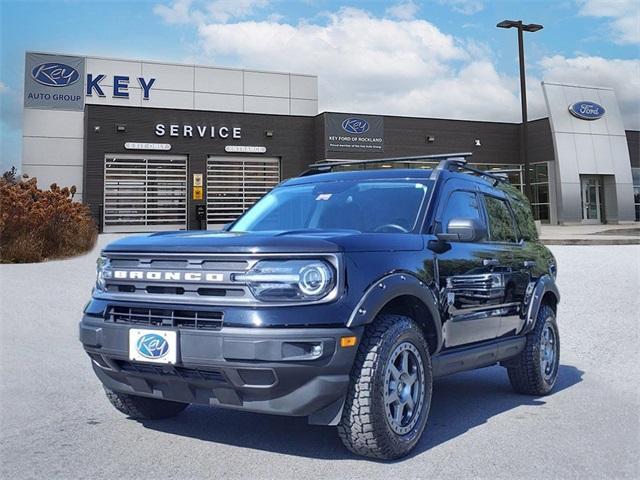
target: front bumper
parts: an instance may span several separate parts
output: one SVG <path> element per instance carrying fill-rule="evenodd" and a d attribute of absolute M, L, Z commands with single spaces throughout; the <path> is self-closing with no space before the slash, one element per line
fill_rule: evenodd
<path fill-rule="evenodd" d="M 308 416 L 311 424 L 334 424 L 338 421 L 349 383 L 349 376 L 363 328 L 239 328 L 225 327 L 217 331 L 209 331 L 168 328 L 178 332 L 177 364 L 173 365 L 134 362 L 129 359 L 129 330 L 139 326 L 110 323 L 96 317 L 84 316 L 80 324 L 80 340 L 92 360 L 94 371 L 106 387 L 117 392 L 182 402 L 241 409 L 249 411 L 296 416 Z M 340 337 L 355 335 L 359 341 L 352 347 L 340 347 Z M 322 354 L 316 358 L 308 356 L 309 345 L 322 344 Z"/>

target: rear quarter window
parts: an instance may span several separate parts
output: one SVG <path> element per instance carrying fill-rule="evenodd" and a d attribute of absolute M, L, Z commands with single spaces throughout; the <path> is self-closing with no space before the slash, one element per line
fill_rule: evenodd
<path fill-rule="evenodd" d="M 509 184 L 501 182 L 500 184 L 496 187 L 506 193 L 513 211 L 520 236 L 524 241 L 538 241 L 538 235 L 531 207 L 529 201 L 520 191 L 520 190 Z"/>

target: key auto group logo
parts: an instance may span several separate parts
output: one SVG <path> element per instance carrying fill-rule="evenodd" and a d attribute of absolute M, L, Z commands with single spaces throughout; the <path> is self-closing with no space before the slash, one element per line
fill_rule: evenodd
<path fill-rule="evenodd" d="M 37 82 L 43 85 L 51 87 L 64 87 L 72 85 L 78 81 L 80 77 L 79 72 L 74 68 L 66 64 L 54 62 L 47 63 L 43 63 L 34 67 L 31 72 L 32 78 Z"/>
<path fill-rule="evenodd" d="M 350 133 L 356 135 L 360 135 L 366 133 L 369 129 L 369 124 L 366 120 L 358 118 L 346 118 L 342 123 L 342 128 L 345 132 Z"/>

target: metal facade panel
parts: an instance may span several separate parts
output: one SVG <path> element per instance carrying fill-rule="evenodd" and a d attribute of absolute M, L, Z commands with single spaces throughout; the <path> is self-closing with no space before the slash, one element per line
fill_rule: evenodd
<path fill-rule="evenodd" d="M 317 77 L 313 76 L 298 75 L 290 74 L 291 98 L 296 99 L 318 100 L 318 84 Z"/>
<path fill-rule="evenodd" d="M 239 95 L 195 92 L 194 106 L 195 110 L 220 111 L 230 111 L 241 112 L 243 109 L 243 96 Z"/>
<path fill-rule="evenodd" d="M 290 98 L 290 80 L 288 74 L 273 73 L 249 71 L 244 71 L 244 95 Z"/>
<path fill-rule="evenodd" d="M 290 102 L 288 98 L 267 97 L 255 96 L 244 96 L 244 111 L 248 113 L 258 113 L 271 114 L 286 115 L 290 114 Z"/>
<path fill-rule="evenodd" d="M 23 114 L 23 137 L 44 137 L 71 138 L 82 139 L 84 136 L 84 112 L 60 110 L 24 109 Z"/>
<path fill-rule="evenodd" d="M 243 95 L 243 72 L 238 70 L 215 68 L 195 67 L 195 92 L 202 92 L 215 93 Z"/>
<path fill-rule="evenodd" d="M 24 166 L 40 165 L 63 166 L 82 166 L 83 154 L 83 140 L 76 138 L 34 137 L 25 137 L 23 140 L 23 172 L 32 175 L 31 171 Z"/>

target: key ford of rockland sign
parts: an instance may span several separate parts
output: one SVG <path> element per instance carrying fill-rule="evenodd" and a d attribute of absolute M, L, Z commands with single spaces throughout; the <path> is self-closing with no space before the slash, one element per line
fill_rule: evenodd
<path fill-rule="evenodd" d="M 72 110 L 84 110 L 84 98 L 94 96 L 105 97 L 102 83 L 107 79 L 106 75 L 98 72 L 90 72 L 85 74 L 85 57 L 80 57 L 31 53 L 27 53 L 25 63 L 25 80 L 24 103 L 25 108 Z M 149 100 L 152 88 L 156 82 L 156 78 L 137 77 L 133 79 L 124 75 L 114 75 L 112 81 L 114 98 L 129 99 L 129 87 L 132 82 L 141 89 L 143 100 Z"/>
<path fill-rule="evenodd" d="M 325 126 L 327 147 L 327 151 L 344 152 L 380 152 L 384 151 L 384 130 L 383 117 L 379 116 L 363 115 L 354 116 L 346 114 L 327 113 Z"/>

